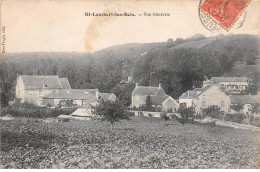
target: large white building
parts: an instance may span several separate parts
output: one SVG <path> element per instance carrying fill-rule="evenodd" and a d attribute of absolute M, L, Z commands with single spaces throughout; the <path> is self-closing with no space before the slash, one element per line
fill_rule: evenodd
<path fill-rule="evenodd" d="M 28 102 L 39 106 L 43 105 L 44 106 L 58 106 L 65 103 L 66 105 L 66 101 L 72 101 L 73 106 L 84 107 L 89 106 L 89 97 L 94 97 L 96 103 L 100 99 L 107 101 L 115 100 L 117 99 L 115 95 L 110 93 L 100 93 L 98 89 L 72 89 L 67 78 L 60 78 L 57 76 L 47 76 L 43 75 L 39 76 L 35 75 L 17 75 L 16 94 L 16 99 L 19 99 L 21 103 Z"/>
<path fill-rule="evenodd" d="M 221 89 L 222 90 L 231 94 L 239 94 L 240 92 L 245 90 L 248 86 L 248 84 L 251 79 L 250 78 L 242 77 L 212 77 L 209 81 L 208 79 L 204 81 L 203 82 L 203 87 L 214 84 L 219 84 L 219 85 Z"/>
<path fill-rule="evenodd" d="M 57 76 L 46 76 L 22 75 L 18 75 L 17 77 L 16 90 L 16 96 L 14 96 L 22 102 L 26 102 L 31 103 L 37 105 L 42 105 L 43 103 L 43 97 L 44 97 L 49 94 L 54 92 L 57 93 L 65 89 L 71 89 L 70 85 L 67 79 L 68 78 L 60 78 Z"/>

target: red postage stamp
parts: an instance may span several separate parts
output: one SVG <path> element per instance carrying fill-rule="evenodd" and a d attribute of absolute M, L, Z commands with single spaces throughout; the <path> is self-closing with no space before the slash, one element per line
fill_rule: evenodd
<path fill-rule="evenodd" d="M 252 0 L 205 0 L 200 6 L 200 11 L 207 14 L 208 15 L 223 28 L 228 31 L 233 25 L 240 16 L 243 11 L 247 6 L 250 2 Z"/>

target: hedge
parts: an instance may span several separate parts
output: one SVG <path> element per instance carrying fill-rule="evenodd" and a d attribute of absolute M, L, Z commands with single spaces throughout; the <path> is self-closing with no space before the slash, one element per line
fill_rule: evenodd
<path fill-rule="evenodd" d="M 33 104 L 25 103 L 15 103 L 15 104 L 8 106 L 2 110 L 1 115 L 1 116 L 10 115 L 14 117 L 22 117 L 39 118 L 43 118 L 56 117 L 62 114 L 65 115 L 69 115 L 77 109 L 75 108 L 63 108 L 55 107 L 57 108 L 41 107 L 37 106 Z"/>

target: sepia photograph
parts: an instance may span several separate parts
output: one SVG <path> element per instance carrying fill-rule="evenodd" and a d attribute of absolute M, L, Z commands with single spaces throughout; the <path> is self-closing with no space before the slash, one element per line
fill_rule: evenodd
<path fill-rule="evenodd" d="M 1 46 L 0 69 L 0 169 L 251 169 L 255 170 L 260 169 L 260 0 L 63 0 L 0 0 Z"/>

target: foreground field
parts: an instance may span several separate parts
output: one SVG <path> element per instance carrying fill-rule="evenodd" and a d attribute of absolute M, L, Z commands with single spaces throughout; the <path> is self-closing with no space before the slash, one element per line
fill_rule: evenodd
<path fill-rule="evenodd" d="M 123 121 L 117 124 L 111 133 L 109 123 L 97 121 L 76 121 L 53 123 L 45 123 L 40 120 L 21 118 L 15 119 L 11 121 L 1 121 L 1 163 L 4 168 L 258 168 L 260 155 L 259 146 L 259 133 L 250 131 L 232 129 L 206 125 L 190 124 L 183 126 L 179 123 L 175 121 L 162 121 L 161 119 L 151 118 L 133 117 L 128 121 Z"/>

